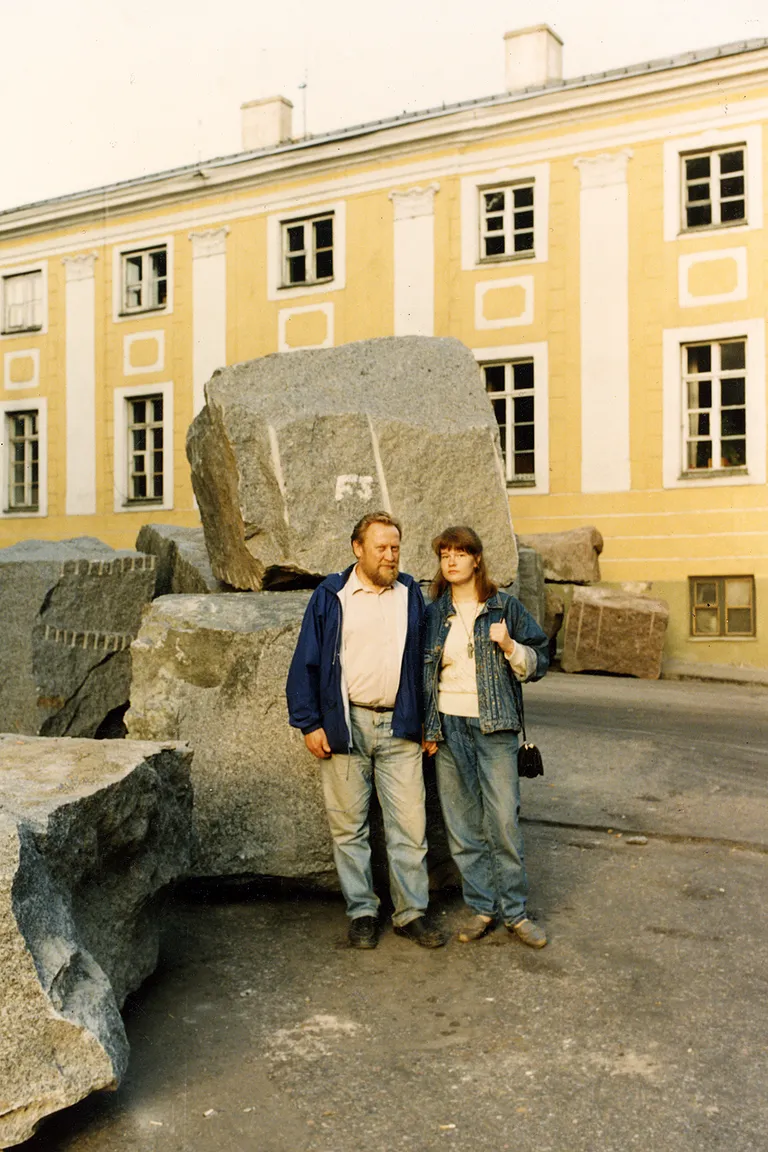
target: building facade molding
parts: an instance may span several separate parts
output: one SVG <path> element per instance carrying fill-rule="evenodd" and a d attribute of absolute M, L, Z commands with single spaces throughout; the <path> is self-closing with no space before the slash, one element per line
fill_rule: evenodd
<path fill-rule="evenodd" d="M 434 212 L 434 198 L 440 187 L 439 182 L 432 182 L 425 186 L 414 186 L 407 189 L 394 190 L 388 193 L 388 199 L 394 204 L 394 221 L 413 219 L 424 216 L 432 216 Z"/>
<path fill-rule="evenodd" d="M 222 255 L 226 253 L 226 240 L 231 230 L 228 226 L 224 225 L 220 227 L 189 232 L 188 237 L 192 244 L 192 260 Z"/>

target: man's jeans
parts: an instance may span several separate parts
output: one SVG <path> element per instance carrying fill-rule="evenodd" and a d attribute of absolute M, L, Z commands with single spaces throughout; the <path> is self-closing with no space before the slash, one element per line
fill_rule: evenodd
<path fill-rule="evenodd" d="M 401 927 L 425 913 L 428 903 L 428 891 L 425 800 L 421 747 L 414 742 L 391 736 L 392 712 L 377 712 L 352 705 L 351 709 L 352 751 L 347 755 L 336 754 L 322 762 L 322 783 L 333 843 L 334 858 L 349 918 L 378 914 L 379 901 L 373 890 L 368 813 L 374 783 L 383 815 L 390 881 L 390 890 L 394 906 L 393 923 Z"/>
<path fill-rule="evenodd" d="M 462 877 L 464 901 L 475 912 L 512 924 L 524 916 L 528 890 L 522 839 L 518 824 L 519 810 L 519 783 L 517 771 L 517 736 L 512 730 L 486 734 L 481 732 L 479 720 L 440 714 L 440 721 L 444 740 L 438 743 L 436 770 L 441 804 L 448 833 L 450 850 Z"/>

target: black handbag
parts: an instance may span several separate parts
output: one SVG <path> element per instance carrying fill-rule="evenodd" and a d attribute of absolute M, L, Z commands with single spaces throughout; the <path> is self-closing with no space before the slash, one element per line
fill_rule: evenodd
<path fill-rule="evenodd" d="M 517 760 L 518 776 L 522 778 L 535 778 L 544 774 L 543 761 L 540 751 L 534 743 L 527 741 L 525 731 L 523 697 L 522 689 L 520 687 L 518 696 L 520 707 L 520 716 L 522 729 L 523 743 L 519 746 Z"/>

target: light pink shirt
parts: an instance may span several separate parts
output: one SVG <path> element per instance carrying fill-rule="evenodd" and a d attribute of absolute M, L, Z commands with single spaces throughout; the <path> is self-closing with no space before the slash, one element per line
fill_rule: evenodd
<path fill-rule="evenodd" d="M 407 590 L 403 584 L 397 582 L 389 588 L 374 590 L 363 584 L 354 568 L 343 591 L 342 658 L 349 701 L 354 704 L 393 708 L 398 691 L 404 639 L 402 633 L 403 597 L 407 605 Z"/>

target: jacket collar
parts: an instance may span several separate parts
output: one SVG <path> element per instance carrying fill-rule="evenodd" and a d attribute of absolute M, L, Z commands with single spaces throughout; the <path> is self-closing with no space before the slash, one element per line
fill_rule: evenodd
<path fill-rule="evenodd" d="M 327 589 L 336 595 L 346 584 L 351 574 L 355 567 L 355 563 L 351 565 L 340 573 L 333 573 L 328 576 L 322 581 L 320 586 Z M 414 578 L 406 573 L 400 572 L 397 578 L 397 582 L 404 584 L 409 590 L 415 583 Z"/>

